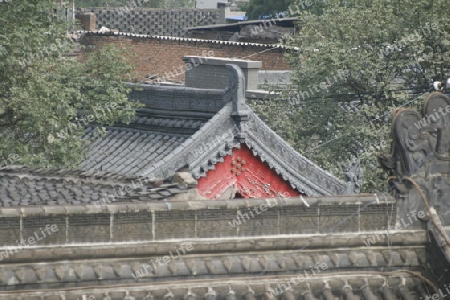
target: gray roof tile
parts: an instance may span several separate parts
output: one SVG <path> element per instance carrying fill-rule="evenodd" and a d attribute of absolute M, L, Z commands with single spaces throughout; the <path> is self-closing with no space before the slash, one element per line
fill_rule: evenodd
<path fill-rule="evenodd" d="M 161 160 L 169 154 L 200 128 L 207 121 L 209 117 L 203 115 L 200 121 L 198 116 L 174 116 L 172 112 L 166 113 L 160 110 L 156 112 L 149 110 L 143 109 L 138 111 L 138 116 L 129 124 L 119 124 L 113 127 L 107 127 L 107 133 L 92 143 L 90 149 L 89 153 L 85 160 L 81 163 L 80 168 L 87 170 L 93 170 L 110 171 L 126 175 L 132 175 L 141 173 L 143 167 L 151 165 Z M 92 127 L 88 127 L 86 131 L 86 137 L 92 134 Z"/>
<path fill-rule="evenodd" d="M 186 184 L 181 183 L 175 183 L 166 180 L 161 183 L 151 182 L 147 183 L 145 187 L 139 186 L 138 182 L 139 177 L 135 176 L 125 176 L 108 172 L 84 172 L 80 170 L 58 169 L 40 169 L 21 166 L 5 166 L 0 169 L 0 207 L 7 207 L 23 205 L 56 205 L 79 204 L 93 204 L 104 198 L 109 200 L 108 195 L 114 195 L 113 201 L 133 201 L 168 198 L 179 193 L 187 190 Z M 123 195 L 117 191 L 127 185 L 135 187 Z"/>

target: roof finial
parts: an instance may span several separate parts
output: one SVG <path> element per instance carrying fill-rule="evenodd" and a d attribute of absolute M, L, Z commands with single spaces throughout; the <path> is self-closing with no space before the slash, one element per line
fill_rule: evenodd
<path fill-rule="evenodd" d="M 233 110 L 232 115 L 236 122 L 240 132 L 235 137 L 242 142 L 245 138 L 245 134 L 242 125 L 243 121 L 248 120 L 249 114 L 249 110 L 245 102 L 245 78 L 243 72 L 239 66 L 232 64 L 227 64 L 226 66 L 229 71 L 229 86 L 226 91 L 226 95 L 230 95 L 233 106 Z"/>
<path fill-rule="evenodd" d="M 245 78 L 243 72 L 239 66 L 232 64 L 227 64 L 226 66 L 229 71 L 229 85 L 227 89 L 226 88 L 226 93 L 231 95 L 233 104 L 233 114 L 239 115 L 248 114 L 247 108 L 245 105 Z"/>

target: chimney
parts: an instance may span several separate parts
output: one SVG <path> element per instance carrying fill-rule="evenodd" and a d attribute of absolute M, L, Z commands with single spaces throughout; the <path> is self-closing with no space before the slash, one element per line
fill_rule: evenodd
<path fill-rule="evenodd" d="M 91 12 L 80 12 L 75 15 L 76 19 L 80 21 L 81 26 L 83 30 L 90 31 L 95 31 L 97 28 L 96 22 L 97 24 L 97 18 L 95 14 Z"/>
<path fill-rule="evenodd" d="M 219 11 L 219 20 L 218 24 L 227 24 L 226 19 L 230 12 L 230 4 L 228 3 L 222 2 L 218 2 L 217 5 L 217 7 Z"/>

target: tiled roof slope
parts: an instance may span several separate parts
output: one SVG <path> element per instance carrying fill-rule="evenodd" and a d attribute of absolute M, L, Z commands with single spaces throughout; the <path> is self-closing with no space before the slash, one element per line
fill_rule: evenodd
<path fill-rule="evenodd" d="M 107 134 L 91 143 L 89 155 L 80 165 L 81 169 L 114 172 L 127 175 L 148 175 L 143 172 L 148 166 L 156 164 L 172 153 L 205 124 L 224 104 L 224 91 L 220 90 L 203 91 L 191 88 L 162 88 L 147 86 L 141 90 L 132 92 L 131 98 L 138 100 L 146 106 L 138 110 L 136 117 L 130 124 L 120 124 L 107 128 Z M 89 127 L 86 132 L 87 139 L 92 132 L 94 127 Z"/>
<path fill-rule="evenodd" d="M 224 157 L 230 154 L 233 148 L 245 144 L 264 162 L 299 192 L 309 196 L 332 195 L 343 194 L 347 192 L 346 184 L 299 154 L 258 118 L 245 103 L 244 77 L 239 67 L 230 64 L 230 86 L 225 90 L 207 90 L 188 88 L 147 86 L 142 90 L 134 92 L 131 97 L 145 104 L 145 108 L 140 110 L 135 121 L 129 125 L 109 128 L 107 135 L 94 142 L 90 154 L 81 166 L 85 169 L 112 171 L 123 174 L 144 176 L 158 178 L 167 178 L 180 170 L 187 169 L 195 179 L 206 176 L 207 171 L 215 168 L 215 164 L 222 161 Z"/>
<path fill-rule="evenodd" d="M 186 140 L 186 133 L 198 130 L 204 124 L 204 120 L 194 120 L 177 118 L 169 119 L 137 116 L 133 121 L 128 128 L 118 127 L 111 127 L 107 129 L 107 134 L 102 138 L 97 140 L 91 145 L 90 154 L 87 158 L 81 165 L 82 169 L 106 170 L 123 174 L 137 174 L 141 172 L 142 168 L 149 164 L 158 162 L 170 153 Z M 165 132 L 159 132 L 158 127 L 164 126 Z M 87 131 L 87 136 L 94 130 L 91 126 Z M 185 133 L 176 133 L 183 130 Z M 170 133 L 168 129 L 173 130 Z"/>
<path fill-rule="evenodd" d="M 90 204 L 112 202 L 137 202 L 153 200 L 162 200 L 178 194 L 188 192 L 188 185 L 181 183 L 174 183 L 169 180 L 163 181 L 145 182 L 137 176 L 125 176 L 107 172 L 86 171 L 54 168 L 46 169 L 33 168 L 24 166 L 8 166 L 0 168 L 0 207 L 24 206 L 29 205 L 45 205 Z"/>

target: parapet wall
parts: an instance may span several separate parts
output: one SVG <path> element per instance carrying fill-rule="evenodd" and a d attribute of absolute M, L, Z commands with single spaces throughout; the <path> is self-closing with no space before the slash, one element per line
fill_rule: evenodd
<path fill-rule="evenodd" d="M 139 241 L 160 241 L 172 239 L 232 238 L 297 234 L 317 234 L 353 232 L 354 233 L 384 229 L 395 224 L 396 206 L 392 199 L 377 203 L 373 195 L 360 195 L 356 196 L 327 197 L 301 199 L 297 198 L 258 199 L 242 200 L 167 202 L 137 203 L 113 203 L 98 207 L 90 205 L 31 206 L 18 208 L 0 208 L 0 240 L 3 246 L 17 246 L 17 241 L 23 240 L 27 241 L 30 237 L 35 237 L 35 243 L 26 244 L 30 246 L 49 245 L 66 245 L 84 243 L 101 243 Z M 58 228 L 50 233 L 48 229 L 52 225 Z"/>
<path fill-rule="evenodd" d="M 229 78 L 229 72 L 226 67 L 227 64 L 234 64 L 240 67 L 245 78 L 245 90 L 256 90 L 258 83 L 258 71 L 262 65 L 261 61 L 256 61 L 222 58 L 214 58 L 195 56 L 185 56 L 182 60 L 192 66 L 187 70 L 185 78 L 185 86 L 190 87 L 208 89 L 225 89 L 230 85 Z M 214 81 L 210 79 L 214 77 Z"/>
<path fill-rule="evenodd" d="M 396 206 L 392 198 L 380 194 L 313 198 L 292 198 L 208 201 L 165 202 L 108 204 L 99 209 L 92 205 L 30 206 L 0 209 L 0 241 L 6 241 L 10 246 L 0 248 L 1 265 L 0 270 L 0 299 L 74 299 L 100 299 L 123 300 L 168 299 L 167 293 L 174 296 L 169 299 L 210 299 L 211 293 L 217 293 L 217 299 L 229 299 L 228 295 L 237 295 L 236 299 L 267 299 L 267 289 L 276 288 L 277 283 L 287 283 L 294 273 L 311 284 L 311 295 L 323 292 L 324 279 L 339 293 L 344 281 L 354 284 L 345 286 L 359 294 L 365 277 L 381 269 L 406 270 L 417 270 L 426 264 L 424 244 L 427 240 L 426 229 L 418 227 L 391 231 L 386 238 L 379 238 L 380 229 L 395 222 Z M 14 239 L 36 237 L 41 237 L 37 246 L 15 247 Z M 381 286 L 390 280 L 368 280 L 373 291 L 382 291 Z M 58 228 L 50 237 L 42 238 L 42 232 L 46 232 L 49 224 Z M 293 286 L 293 292 L 301 296 L 305 289 L 303 285 Z M 398 272 L 390 285 L 395 288 L 399 286 Z M 419 283 L 412 281 L 409 273 L 408 286 L 417 287 Z M 311 273 L 316 266 L 321 266 L 320 273 Z M 255 291 L 254 297 L 246 297 L 249 290 Z M 240 219 L 241 224 L 231 225 Z M 287 299 L 281 296 L 272 299 Z"/>
<path fill-rule="evenodd" d="M 219 21 L 219 9 L 150 9 L 128 8 L 80 8 L 77 12 L 93 12 L 97 17 L 97 28 L 105 27 L 122 32 L 127 32 L 152 35 L 162 35 L 184 37 L 187 35 L 185 28 L 215 24 Z"/>

